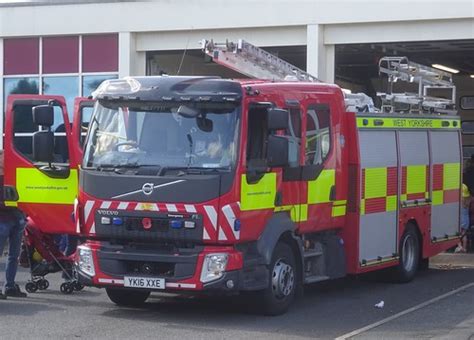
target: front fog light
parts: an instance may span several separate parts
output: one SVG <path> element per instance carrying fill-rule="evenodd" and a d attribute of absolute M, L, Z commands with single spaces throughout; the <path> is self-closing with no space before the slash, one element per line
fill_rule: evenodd
<path fill-rule="evenodd" d="M 89 247 L 85 246 L 79 246 L 77 249 L 79 257 L 78 256 L 77 264 L 80 270 L 84 273 L 90 276 L 95 276 L 95 269 L 93 259 L 92 251 Z"/>
<path fill-rule="evenodd" d="M 228 260 L 228 255 L 224 253 L 219 253 L 215 254 L 207 254 L 205 257 L 202 269 L 200 281 L 204 283 L 212 281 L 218 279 L 222 277 L 226 269 Z"/>

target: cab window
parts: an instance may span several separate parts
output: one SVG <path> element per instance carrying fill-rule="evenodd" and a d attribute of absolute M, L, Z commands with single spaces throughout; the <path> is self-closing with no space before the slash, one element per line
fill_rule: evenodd
<path fill-rule="evenodd" d="M 41 130 L 41 127 L 34 124 L 32 117 L 32 109 L 33 105 L 29 104 L 23 104 L 19 103 L 14 105 L 13 116 L 14 123 L 13 128 L 14 139 L 13 141 L 15 149 L 26 158 L 33 163 L 35 162 L 33 158 L 32 141 L 34 132 Z M 50 130 L 54 133 L 54 163 L 69 163 L 68 140 L 67 142 L 65 123 L 63 117 L 63 112 L 60 106 L 54 106 L 54 123 Z"/>
<path fill-rule="evenodd" d="M 330 118 L 329 105 L 315 105 L 309 106 L 307 110 L 306 129 L 305 160 L 305 165 L 321 165 L 327 157 L 330 149 L 330 135 L 329 131 L 330 123 Z"/>

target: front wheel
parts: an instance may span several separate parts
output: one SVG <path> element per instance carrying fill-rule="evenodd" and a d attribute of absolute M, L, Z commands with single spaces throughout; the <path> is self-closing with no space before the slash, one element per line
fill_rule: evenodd
<path fill-rule="evenodd" d="M 150 291 L 141 291 L 124 289 L 116 288 L 106 288 L 106 292 L 110 300 L 114 303 L 120 306 L 129 306 L 134 307 L 143 305 L 150 295 Z"/>
<path fill-rule="evenodd" d="M 296 287 L 298 282 L 295 257 L 291 248 L 285 243 L 280 242 L 276 246 L 273 252 L 270 268 L 270 274 L 268 286 L 265 290 L 261 292 L 263 313 L 267 315 L 279 315 L 285 313 L 293 301 L 295 296 Z"/>
<path fill-rule="evenodd" d="M 399 264 L 395 270 L 395 281 L 403 283 L 410 282 L 416 275 L 420 260 L 420 245 L 418 235 L 416 231 L 416 227 L 412 224 L 408 224 L 402 237 L 400 241 L 399 247 L 399 251 L 400 257 Z"/>

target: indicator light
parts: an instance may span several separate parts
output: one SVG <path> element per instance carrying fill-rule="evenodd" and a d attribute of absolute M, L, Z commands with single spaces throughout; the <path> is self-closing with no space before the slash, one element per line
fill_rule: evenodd
<path fill-rule="evenodd" d="M 188 229 L 192 229 L 195 228 L 195 222 L 193 221 L 185 221 L 184 223 L 184 227 Z"/>
<path fill-rule="evenodd" d="M 111 219 L 108 217 L 101 217 L 101 224 L 106 225 L 110 225 L 111 223 Z"/>

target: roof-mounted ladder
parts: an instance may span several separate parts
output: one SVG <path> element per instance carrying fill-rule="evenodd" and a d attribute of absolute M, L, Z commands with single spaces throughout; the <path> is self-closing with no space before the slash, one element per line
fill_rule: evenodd
<path fill-rule="evenodd" d="M 320 82 L 320 80 L 295 66 L 279 58 L 264 50 L 241 39 L 236 43 L 228 41 L 224 43 L 216 43 L 212 40 L 204 40 L 201 41 L 201 46 L 204 52 L 212 58 L 214 62 L 250 77 L 259 79 L 274 80 L 278 81 L 281 80 L 305 81 L 312 82 Z"/>
<path fill-rule="evenodd" d="M 407 110 L 401 110 L 413 113 L 439 113 L 456 114 L 455 106 L 456 94 L 456 89 L 450 73 L 446 72 L 410 61 L 405 57 L 382 57 L 379 62 L 379 75 L 385 74 L 388 76 L 389 88 L 388 93 L 376 93 L 382 99 L 382 111 L 386 112 L 401 111 L 394 109 L 400 104 L 404 105 Z M 418 93 L 393 93 L 394 85 L 398 80 L 418 84 Z M 446 93 L 446 97 L 441 95 Z"/>

